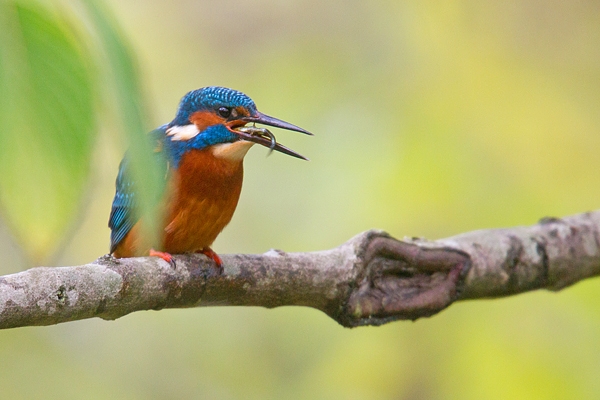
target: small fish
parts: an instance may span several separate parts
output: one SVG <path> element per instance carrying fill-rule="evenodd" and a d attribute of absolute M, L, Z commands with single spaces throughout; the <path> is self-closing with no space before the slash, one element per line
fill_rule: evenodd
<path fill-rule="evenodd" d="M 244 126 L 236 129 L 238 131 L 246 133 L 252 136 L 264 138 L 268 138 L 270 141 L 269 151 L 268 156 L 272 153 L 275 148 L 277 144 L 275 136 L 272 132 L 265 128 L 259 128 L 255 126 L 249 127 Z"/>

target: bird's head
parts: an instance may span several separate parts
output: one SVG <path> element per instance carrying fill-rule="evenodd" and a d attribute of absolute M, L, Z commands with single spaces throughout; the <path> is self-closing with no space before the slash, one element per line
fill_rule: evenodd
<path fill-rule="evenodd" d="M 276 142 L 272 133 L 266 129 L 257 128 L 253 126 L 246 126 L 250 123 L 266 125 L 299 132 L 310 135 L 312 134 L 297 126 L 264 114 L 258 111 L 254 102 L 246 95 L 238 91 L 222 87 L 205 87 L 187 93 L 181 100 L 176 117 L 167 127 L 166 132 L 172 141 L 184 141 L 199 147 L 215 146 L 216 149 L 227 148 L 229 152 L 237 151 L 242 157 L 253 143 L 257 143 L 283 153 L 302 159 L 307 159 L 299 154 Z M 224 146 L 227 144 L 235 144 L 232 146 Z"/>

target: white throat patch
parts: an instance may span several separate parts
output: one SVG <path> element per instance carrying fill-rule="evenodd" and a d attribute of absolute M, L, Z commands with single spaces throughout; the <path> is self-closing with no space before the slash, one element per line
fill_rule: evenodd
<path fill-rule="evenodd" d="M 241 140 L 231 143 L 224 143 L 211 146 L 212 154 L 217 158 L 224 159 L 231 162 L 238 162 L 242 160 L 248 151 L 254 143 L 248 141 Z"/>
<path fill-rule="evenodd" d="M 168 128 L 166 132 L 168 136 L 172 136 L 172 140 L 179 141 L 185 141 L 193 138 L 199 134 L 200 132 L 195 124 L 187 124 L 189 125 L 178 126 L 178 125 Z"/>

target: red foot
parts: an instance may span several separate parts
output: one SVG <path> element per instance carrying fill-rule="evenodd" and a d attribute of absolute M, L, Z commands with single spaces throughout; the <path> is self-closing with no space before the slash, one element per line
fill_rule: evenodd
<path fill-rule="evenodd" d="M 223 270 L 222 264 L 222 260 L 217 253 L 213 251 L 210 247 L 206 247 L 200 251 L 200 253 L 205 255 L 211 259 L 215 262 L 218 270 L 219 270 L 219 274 L 221 274 Z"/>
<path fill-rule="evenodd" d="M 154 257 L 158 257 L 164 260 L 170 264 L 173 268 L 176 268 L 176 264 L 175 261 L 170 253 L 158 251 L 151 249 L 149 251 L 149 255 Z"/>

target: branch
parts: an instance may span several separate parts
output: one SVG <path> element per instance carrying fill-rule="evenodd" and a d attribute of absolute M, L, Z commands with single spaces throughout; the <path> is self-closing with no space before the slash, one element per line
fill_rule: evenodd
<path fill-rule="evenodd" d="M 224 271 L 220 276 L 212 262 L 202 255 L 177 255 L 175 268 L 157 258 L 115 259 L 106 255 L 89 265 L 51 268 L 39 267 L 0 278 L 0 328 L 52 324 L 94 317 L 112 320 L 138 310 L 223 305 L 241 305 L 271 307 L 297 305 L 318 308 L 344 326 L 377 325 L 400 319 L 415 319 L 435 314 L 457 300 L 504 296 L 542 288 L 558 290 L 584 279 L 600 274 L 600 210 L 561 219 L 545 218 L 532 227 L 476 231 L 436 241 L 415 238 L 398 241 L 382 231 L 366 231 L 334 249 L 309 253 L 289 253 L 273 250 L 261 255 L 223 255 Z"/>

